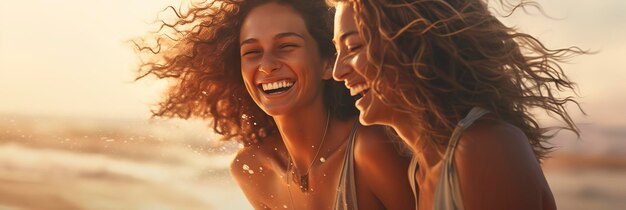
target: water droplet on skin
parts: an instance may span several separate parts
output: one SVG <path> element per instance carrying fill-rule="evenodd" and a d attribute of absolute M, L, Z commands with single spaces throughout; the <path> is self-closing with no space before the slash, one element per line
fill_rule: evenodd
<path fill-rule="evenodd" d="M 263 167 L 259 167 L 259 170 L 262 171 L 263 169 Z"/>
<path fill-rule="evenodd" d="M 324 172 L 323 176 L 325 177 L 326 175 Z"/>
<path fill-rule="evenodd" d="M 287 205 L 283 205 L 283 209 L 284 207 L 285 209 L 289 207 Z"/>
<path fill-rule="evenodd" d="M 324 157 L 321 157 L 320 160 L 320 162 L 324 163 L 326 160 Z"/>
<path fill-rule="evenodd" d="M 248 170 L 249 175 L 250 174 L 254 174 L 254 171 L 252 170 Z"/>
<path fill-rule="evenodd" d="M 273 149 L 276 151 L 279 149 L 275 148 Z"/>
<path fill-rule="evenodd" d="M 243 170 L 250 170 L 250 168 L 247 164 L 243 164 Z"/>
<path fill-rule="evenodd" d="M 313 145 L 310 147 L 315 148 L 315 146 Z"/>
<path fill-rule="evenodd" d="M 314 189 L 312 188 L 310 188 L 310 191 L 314 191 Z"/>
<path fill-rule="evenodd" d="M 274 198 L 274 195 L 270 195 L 270 198 Z"/>

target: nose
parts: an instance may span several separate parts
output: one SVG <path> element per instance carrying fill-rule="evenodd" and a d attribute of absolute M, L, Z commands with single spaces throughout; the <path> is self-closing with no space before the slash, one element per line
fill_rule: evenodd
<path fill-rule="evenodd" d="M 341 57 L 342 56 L 337 56 L 336 60 L 335 61 L 332 74 L 334 79 L 337 81 L 341 81 L 345 80 L 346 76 L 350 73 L 351 69 L 349 67 Z"/>
<path fill-rule="evenodd" d="M 275 58 L 272 54 L 269 53 L 265 54 L 264 54 L 260 64 L 259 65 L 258 70 L 266 74 L 268 74 L 272 72 L 281 68 L 282 67 L 281 63 L 277 60 Z"/>

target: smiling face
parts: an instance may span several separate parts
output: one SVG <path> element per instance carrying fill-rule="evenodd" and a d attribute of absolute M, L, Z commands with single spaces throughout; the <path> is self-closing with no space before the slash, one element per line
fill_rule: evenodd
<path fill-rule="evenodd" d="M 312 104 L 321 103 L 323 99 L 323 79 L 330 79 L 331 71 L 327 64 L 321 57 L 316 41 L 307 29 L 304 19 L 291 6 L 274 3 L 267 3 L 252 9 L 243 22 L 239 37 L 240 43 L 241 70 L 245 85 L 253 99 L 267 114 L 274 116 L 288 114 Z"/>
<path fill-rule="evenodd" d="M 383 110 L 391 110 L 377 97 L 370 90 L 370 83 L 376 76 L 375 69 L 369 68 L 366 56 L 364 40 L 359 36 L 354 17 L 354 12 L 352 8 L 348 3 L 341 2 L 337 4 L 334 25 L 334 33 L 333 40 L 337 49 L 337 56 L 334 67 L 333 74 L 334 79 L 338 81 L 343 81 L 348 89 L 349 87 L 351 95 L 361 95 L 362 97 L 356 101 L 356 106 L 360 111 L 360 122 L 365 125 L 376 124 L 384 124 L 389 125 L 391 121 L 391 116 Z"/>

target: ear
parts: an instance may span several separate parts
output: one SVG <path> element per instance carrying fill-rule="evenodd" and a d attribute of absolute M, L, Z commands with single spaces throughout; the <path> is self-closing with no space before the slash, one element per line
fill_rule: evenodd
<path fill-rule="evenodd" d="M 333 78 L 332 74 L 333 72 L 334 63 L 334 59 L 327 59 L 324 63 L 324 67 L 322 77 L 325 80 L 332 80 Z"/>

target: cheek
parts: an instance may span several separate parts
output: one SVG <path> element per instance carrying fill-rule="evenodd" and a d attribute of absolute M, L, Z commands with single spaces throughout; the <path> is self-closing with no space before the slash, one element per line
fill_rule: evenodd
<path fill-rule="evenodd" d="M 254 78 L 256 70 L 255 68 L 252 68 L 243 64 L 242 65 L 241 74 L 244 82 L 247 87 L 250 86 L 254 86 Z"/>
<path fill-rule="evenodd" d="M 310 79 L 315 79 L 315 76 L 318 70 L 320 70 L 320 62 L 316 60 L 308 54 L 304 53 L 297 53 L 295 52 L 283 57 L 279 60 L 284 66 L 287 70 L 288 69 L 301 78 Z M 321 76 L 321 72 L 320 73 Z"/>
<path fill-rule="evenodd" d="M 241 58 L 242 60 L 240 63 L 241 73 L 244 78 L 244 80 L 251 75 L 253 75 L 257 68 L 256 67 L 258 66 L 257 62 L 247 61 L 243 59 L 245 58 Z"/>
<path fill-rule="evenodd" d="M 371 78 L 367 75 L 372 73 L 370 72 L 368 72 L 366 56 L 364 54 L 360 53 L 359 53 L 352 58 L 350 64 L 351 66 L 358 74 L 367 79 L 367 78 Z"/>

